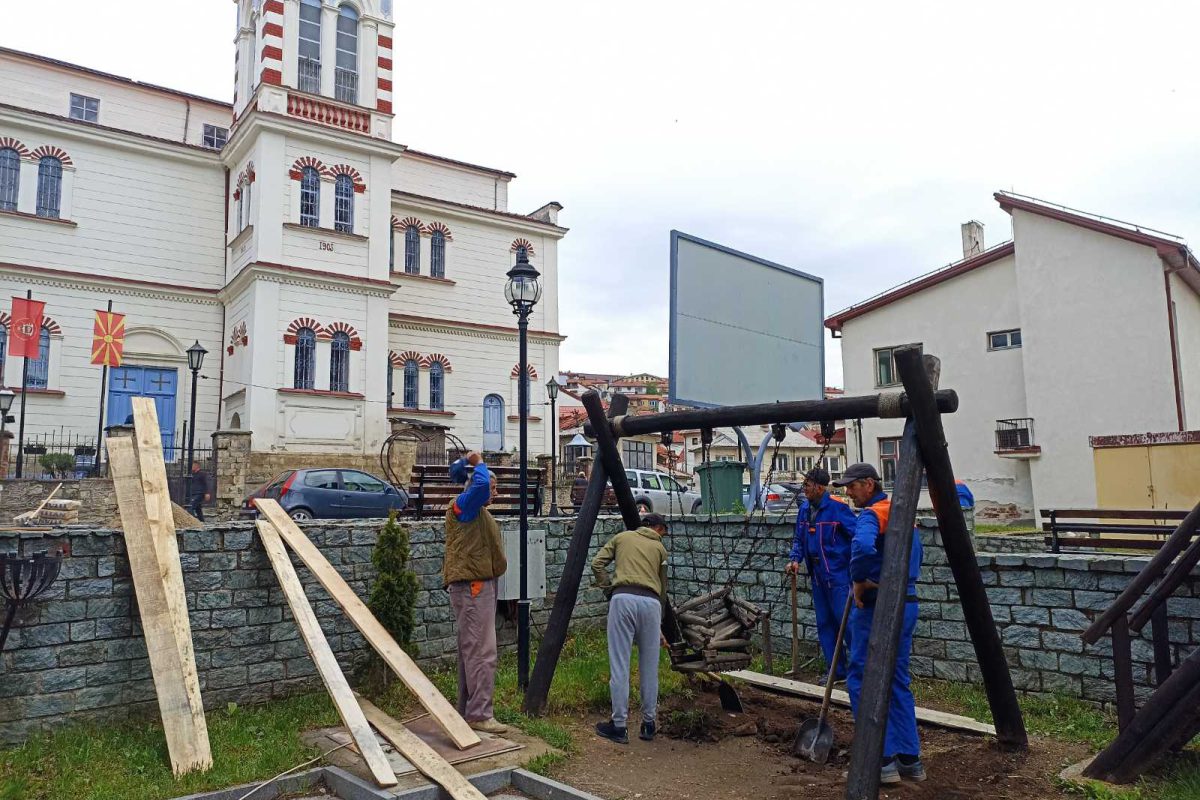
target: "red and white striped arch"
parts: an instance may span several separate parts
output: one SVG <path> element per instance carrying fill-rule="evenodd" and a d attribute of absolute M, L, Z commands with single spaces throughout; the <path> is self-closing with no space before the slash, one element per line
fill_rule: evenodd
<path fill-rule="evenodd" d="M 326 332 L 330 339 L 337 333 L 344 333 L 349 337 L 350 349 L 354 351 L 362 350 L 362 341 L 356 329 L 344 322 L 334 322 L 326 327 Z"/>
<path fill-rule="evenodd" d="M 422 356 L 415 351 L 410 350 L 399 353 L 392 351 L 388 354 L 391 365 L 395 368 L 403 368 L 406 362 L 413 361 L 419 366 L 421 366 Z"/>
<path fill-rule="evenodd" d="M 52 145 L 43 145 L 28 153 L 28 158 L 33 161 L 38 161 L 44 157 L 52 157 L 58 159 L 64 167 L 73 167 L 73 162 L 70 156 L 62 148 Z"/>
<path fill-rule="evenodd" d="M 430 223 L 427 227 L 430 234 L 434 232 L 440 232 L 446 241 L 452 241 L 452 235 L 450 229 L 444 223 L 435 221 Z"/>
<path fill-rule="evenodd" d="M 284 5 L 282 0 L 267 0 L 263 3 L 260 33 L 258 40 L 262 45 L 258 54 L 260 82 L 265 84 L 282 85 L 283 64 L 284 18 Z"/>
<path fill-rule="evenodd" d="M 393 110 L 393 42 L 392 37 L 379 34 L 378 39 L 377 87 L 377 110 L 382 113 L 391 114 Z"/>
<path fill-rule="evenodd" d="M 289 171 L 289 177 L 294 180 L 301 180 L 303 176 L 303 169 L 307 167 L 311 167 L 317 170 L 318 174 L 323 177 L 330 177 L 330 170 L 319 160 L 310 156 L 304 156 L 295 161 Z"/>
<path fill-rule="evenodd" d="M 320 323 L 313 319 L 308 317 L 301 317 L 292 321 L 289 325 L 283 337 L 285 343 L 293 345 L 296 344 L 297 335 L 300 330 L 306 328 L 312 329 L 318 339 L 328 339 L 329 337 L 324 328 Z"/>
<path fill-rule="evenodd" d="M 61 337 L 63 333 L 61 326 L 50 317 L 43 315 L 42 327 L 52 336 Z M 11 321 L 11 318 L 8 312 L 0 311 L 0 327 L 7 329 Z"/>
<path fill-rule="evenodd" d="M 410 227 L 416 227 L 419 233 L 423 235 L 427 234 L 428 230 L 422 221 L 415 217 L 410 216 L 401 220 L 392 215 L 392 228 L 399 230 L 406 230 Z"/>
<path fill-rule="evenodd" d="M 452 372 L 451 361 L 445 356 L 439 353 L 435 353 L 425 357 L 425 366 L 431 366 L 435 363 L 440 364 L 446 374 Z"/>
<path fill-rule="evenodd" d="M 346 164 L 339 164 L 328 167 L 328 174 L 334 178 L 343 175 L 350 177 L 352 181 L 355 193 L 363 193 L 366 189 L 366 184 L 358 170 Z"/>
<path fill-rule="evenodd" d="M 529 379 L 535 380 L 539 377 L 533 364 L 527 364 L 526 369 Z M 520 375 L 520 364 L 515 364 L 510 373 L 510 378 L 515 379 Z"/>
<path fill-rule="evenodd" d="M 23 143 L 16 139 L 11 137 L 0 137 L 0 149 L 11 149 L 15 150 L 20 158 L 30 158 L 31 152 Z"/>
<path fill-rule="evenodd" d="M 512 243 L 510 247 L 510 252 L 516 253 L 519 248 L 524 247 L 528 256 L 531 258 L 535 255 L 533 244 L 529 240 L 522 238 L 517 238 Z"/>

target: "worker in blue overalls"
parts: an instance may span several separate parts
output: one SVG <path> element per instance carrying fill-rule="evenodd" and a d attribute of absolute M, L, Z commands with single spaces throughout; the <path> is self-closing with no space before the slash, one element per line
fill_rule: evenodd
<path fill-rule="evenodd" d="M 809 574 L 820 645 L 827 664 L 832 663 L 838 632 L 850 586 L 849 573 L 850 543 L 858 517 L 846 502 L 829 493 L 830 474 L 824 469 L 815 468 L 806 473 L 802 487 L 804 497 L 799 506 L 787 574 L 797 574 L 804 563 Z M 847 672 L 846 649 L 838 660 L 835 681 L 845 681 Z M 850 635 L 847 630 L 842 646 L 849 648 Z"/>
<path fill-rule="evenodd" d="M 864 463 L 850 465 L 835 486 L 843 486 L 860 511 L 851 544 L 850 573 L 855 603 L 850 615 L 851 644 L 847 686 L 853 710 L 857 716 L 882 561 L 883 541 L 890 513 L 890 499 L 882 490 L 882 482 L 874 466 Z M 881 784 L 895 784 L 906 778 L 922 782 L 926 776 L 920 757 L 920 749 L 909 668 L 914 631 L 918 616 L 916 581 L 919 576 L 922 554 L 920 538 L 914 529 L 910 554 L 903 625 L 893 674 L 881 769 Z"/>
<path fill-rule="evenodd" d="M 973 494 L 964 481 L 956 479 L 955 482 L 956 493 L 960 504 L 960 508 L 965 509 L 974 507 L 975 503 Z"/>

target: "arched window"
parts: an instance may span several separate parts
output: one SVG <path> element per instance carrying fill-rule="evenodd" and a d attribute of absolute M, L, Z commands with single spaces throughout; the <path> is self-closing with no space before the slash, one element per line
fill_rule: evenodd
<path fill-rule="evenodd" d="M 408 274 L 419 274 L 420 270 L 420 230 L 414 225 L 409 225 L 405 231 L 405 272 Z"/>
<path fill-rule="evenodd" d="M 18 207 L 18 201 L 20 174 L 20 154 L 13 148 L 0 149 L 0 210 L 7 211 L 16 211 Z"/>
<path fill-rule="evenodd" d="M 515 252 L 518 262 L 523 255 L 527 261 L 528 259 L 528 248 L 524 245 L 518 245 L 514 252 Z"/>
<path fill-rule="evenodd" d="M 314 94 L 320 94 L 321 52 L 321 0 L 301 0 L 299 20 L 298 79 L 298 90 Z"/>
<path fill-rule="evenodd" d="M 337 22 L 335 88 L 335 98 L 340 101 L 350 103 L 358 103 L 358 35 L 359 19 L 357 11 L 347 3 L 340 7 Z"/>
<path fill-rule="evenodd" d="M 430 366 L 430 395 L 429 406 L 431 410 L 441 411 L 444 410 L 444 369 L 441 363 L 435 362 Z"/>
<path fill-rule="evenodd" d="M 418 365 L 416 361 L 410 359 L 404 363 L 404 408 L 418 408 Z"/>
<path fill-rule="evenodd" d="M 440 278 L 445 277 L 445 237 L 441 230 L 434 230 L 431 235 L 431 276 Z"/>
<path fill-rule="evenodd" d="M 294 388 L 301 389 L 313 389 L 315 374 L 315 355 L 316 335 L 313 329 L 305 327 L 297 331 L 295 349 Z"/>
<path fill-rule="evenodd" d="M 28 366 L 28 387 L 34 389 L 44 389 L 48 387 L 50 339 L 48 330 L 43 327 L 40 333 L 39 342 L 39 354 L 37 358 L 29 361 Z"/>
<path fill-rule="evenodd" d="M 329 387 L 331 391 L 344 392 L 349 391 L 349 370 L 350 338 L 348 334 L 342 330 L 333 335 L 331 343 L 330 362 L 330 376 Z"/>
<path fill-rule="evenodd" d="M 395 228 L 389 228 L 389 271 L 394 273 L 395 249 Z"/>
<path fill-rule="evenodd" d="M 354 187 L 352 178 L 348 175 L 342 174 L 337 176 L 335 183 L 335 230 L 346 233 L 352 233 L 354 226 Z"/>
<path fill-rule="evenodd" d="M 300 225 L 308 227 L 319 227 L 320 190 L 320 176 L 318 170 L 312 166 L 307 166 L 302 169 L 300 187 Z"/>
<path fill-rule="evenodd" d="M 59 218 L 60 214 L 62 182 L 62 163 L 58 158 L 51 156 L 44 156 L 39 160 L 36 211 L 37 216 L 49 218 Z"/>

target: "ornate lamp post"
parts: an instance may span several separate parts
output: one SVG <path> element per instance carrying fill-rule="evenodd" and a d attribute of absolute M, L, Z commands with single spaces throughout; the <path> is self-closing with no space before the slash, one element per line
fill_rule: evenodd
<path fill-rule="evenodd" d="M 194 462 L 194 448 L 198 374 L 202 367 L 204 358 L 208 351 L 199 344 L 198 340 L 187 350 L 188 366 L 192 373 L 191 400 L 189 416 L 187 479 L 189 495 L 191 490 L 192 470 Z"/>
<path fill-rule="evenodd" d="M 518 318 L 519 340 L 519 380 L 518 384 L 520 504 L 519 527 L 519 581 L 520 595 L 518 603 L 518 687 L 523 689 L 527 688 L 529 673 L 530 633 L 530 601 L 528 595 L 528 507 L 527 440 L 529 389 L 527 355 L 527 340 L 528 318 L 540 297 L 539 272 L 529 263 L 526 248 L 518 248 L 516 263 L 507 274 L 505 297 Z"/>
<path fill-rule="evenodd" d="M 553 517 L 559 516 L 560 512 L 557 505 L 557 487 L 556 483 L 557 473 L 557 454 L 558 448 L 556 402 L 557 395 L 560 387 L 556 376 L 552 376 L 546 385 L 547 394 L 550 400 L 551 410 L 550 414 L 551 418 L 552 447 L 551 456 L 551 502 L 548 514 Z"/>
<path fill-rule="evenodd" d="M 8 414 L 12 407 L 15 397 L 15 393 L 8 389 L 0 389 L 0 446 L 5 446 L 4 432 Z M 0 478 L 7 478 L 7 470 L 8 462 L 7 457 L 5 460 L 5 470 L 3 474 Z"/>

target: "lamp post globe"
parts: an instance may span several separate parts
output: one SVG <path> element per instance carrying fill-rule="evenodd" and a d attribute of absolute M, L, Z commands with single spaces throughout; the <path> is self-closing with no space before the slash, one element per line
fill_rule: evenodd
<path fill-rule="evenodd" d="M 186 351 L 188 360 L 189 368 L 192 372 L 198 372 L 202 367 L 204 359 L 208 351 L 197 341 Z"/>
<path fill-rule="evenodd" d="M 0 414 L 6 415 L 11 410 L 15 397 L 15 393 L 9 389 L 0 389 Z"/>
<path fill-rule="evenodd" d="M 551 517 L 556 517 L 560 515 L 560 511 L 557 505 L 557 464 L 558 440 L 557 427 L 556 400 L 560 386 L 557 376 L 552 376 L 546 384 L 547 395 L 550 401 L 551 433 L 551 501 L 548 512 Z"/>
<path fill-rule="evenodd" d="M 519 247 L 516 253 L 516 262 L 507 274 L 508 280 L 505 286 L 505 297 L 518 319 L 519 342 L 518 383 L 520 508 L 519 515 L 519 555 L 518 646 L 518 687 L 523 690 L 528 686 L 530 643 L 530 602 L 528 594 L 528 425 L 529 383 L 527 345 L 528 317 L 541 296 L 540 273 L 529 263 L 527 248 Z"/>

